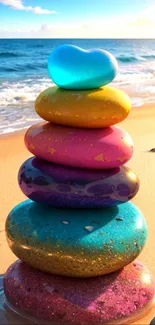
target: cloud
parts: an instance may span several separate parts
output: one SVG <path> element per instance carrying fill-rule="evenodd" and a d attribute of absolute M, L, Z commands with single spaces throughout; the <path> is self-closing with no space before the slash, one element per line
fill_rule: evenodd
<path fill-rule="evenodd" d="M 141 27 L 150 27 L 154 25 L 155 25 L 155 5 L 152 5 L 141 12 L 139 13 L 133 23 L 134 26 Z"/>
<path fill-rule="evenodd" d="M 32 31 L 32 26 L 29 26 L 29 31 L 27 28 L 26 30 L 20 26 L 21 30 L 6 30 L 0 31 L 0 38 L 65 38 L 155 38 L 155 4 L 151 7 L 147 8 L 138 14 L 130 15 L 124 16 L 126 15 L 111 17 L 113 18 L 108 17 L 103 19 L 94 19 L 82 21 L 74 22 L 72 24 L 66 21 L 66 23 L 49 24 L 43 23 L 40 27 L 34 26 Z M 0 2 L 6 2 L 10 4 L 15 2 L 19 10 L 22 10 L 23 3 L 19 0 L 0 0 Z M 34 9 L 38 11 L 41 9 L 36 6 Z"/>
<path fill-rule="evenodd" d="M 143 18 L 149 20 L 149 22 L 155 22 L 155 4 L 151 6 L 142 11 L 139 16 L 141 17 L 139 18 Z"/>
<path fill-rule="evenodd" d="M 0 3 L 7 6 L 14 8 L 12 9 L 21 10 L 28 11 L 32 12 L 36 14 L 56 14 L 56 11 L 48 10 L 49 9 L 44 9 L 38 6 L 36 7 L 28 6 L 24 6 L 23 1 L 21 0 L 0 0 Z"/>
<path fill-rule="evenodd" d="M 52 29 L 52 27 L 50 25 L 46 24 L 42 24 L 42 26 L 40 28 L 38 32 L 42 32 L 40 33 L 44 32 L 42 33 L 46 32 L 50 32 Z"/>
<path fill-rule="evenodd" d="M 52 11 L 47 9 L 44 9 L 38 6 L 39 7 L 33 7 L 35 8 L 30 7 L 28 8 L 32 8 L 30 10 L 34 12 L 36 14 L 56 14 L 56 11 Z"/>
<path fill-rule="evenodd" d="M 61 24 L 57 25 L 43 24 L 40 28 L 35 34 L 41 35 L 42 38 L 54 37 L 55 38 L 155 38 L 155 24 L 153 29 L 152 27 L 153 22 L 150 20 L 145 18 L 145 26 L 143 17 L 143 25 L 142 22 L 142 15 L 132 16 L 132 19 L 130 16 L 122 17 L 117 17 L 111 19 L 109 18 L 102 20 L 94 20 L 82 22 L 71 24 Z"/>

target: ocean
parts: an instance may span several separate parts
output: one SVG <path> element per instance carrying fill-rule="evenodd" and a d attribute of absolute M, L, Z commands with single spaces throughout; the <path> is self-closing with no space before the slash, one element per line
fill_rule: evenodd
<path fill-rule="evenodd" d="M 34 111 L 34 101 L 37 95 L 52 84 L 47 71 L 47 63 L 48 57 L 53 48 L 62 44 L 73 44 L 81 47 L 85 49 L 96 48 L 101 48 L 111 52 L 115 56 L 118 61 L 119 67 L 119 72 L 112 85 L 126 91 L 130 96 L 133 106 L 138 108 L 145 103 L 155 102 L 155 40 L 122 40 L 100 39 L 24 39 L 0 39 L 0 133 L 2 134 L 25 128 L 41 120 Z"/>

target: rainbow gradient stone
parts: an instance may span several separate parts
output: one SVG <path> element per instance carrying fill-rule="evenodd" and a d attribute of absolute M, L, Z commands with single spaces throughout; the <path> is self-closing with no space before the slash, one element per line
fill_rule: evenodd
<path fill-rule="evenodd" d="M 49 204 L 55 207 L 80 208 L 98 208 L 115 205 L 127 202 L 135 196 L 139 189 L 139 179 L 128 167 L 124 166 L 108 170 L 91 170 L 74 168 L 58 165 L 33 157 L 25 161 L 20 168 L 18 175 L 18 180 L 20 188 L 27 197 L 34 201 L 45 204 Z"/>
<path fill-rule="evenodd" d="M 141 252 L 145 244 L 147 237 L 147 226 L 143 216 L 136 206 L 129 202 L 108 208 L 98 209 L 68 209 L 56 208 L 26 200 L 15 207 L 10 213 L 6 221 L 6 233 L 9 246 L 13 253 L 20 259 L 36 268 L 49 273 L 77 277 L 92 277 L 101 275 L 115 271 L 123 267 L 133 261 Z"/>
<path fill-rule="evenodd" d="M 94 278 L 79 279 L 71 278 L 55 275 L 49 275 L 31 267 L 21 261 L 17 261 L 10 266 L 5 275 L 4 282 L 4 290 L 8 301 L 18 313 L 23 313 L 29 317 L 33 317 L 36 323 L 37 320 L 47 321 L 52 325 L 62 324 L 67 325 L 77 325 L 125 324 L 128 320 L 128 325 L 145 314 L 152 304 L 155 291 L 155 284 L 149 270 L 142 264 L 136 261 L 122 269 L 110 274 Z"/>
<path fill-rule="evenodd" d="M 50 76 L 52 80 L 58 87 L 66 89 L 88 89 L 99 88 L 111 82 L 115 77 L 117 73 L 118 69 L 118 65 L 116 60 L 114 56 L 110 53 L 101 49 L 97 49 L 85 50 L 79 47 L 72 45 L 62 45 L 55 48 L 50 55 L 48 61 L 48 71 Z"/>

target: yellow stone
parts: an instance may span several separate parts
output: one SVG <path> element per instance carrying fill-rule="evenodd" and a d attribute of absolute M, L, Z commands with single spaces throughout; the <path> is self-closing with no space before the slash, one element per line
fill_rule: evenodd
<path fill-rule="evenodd" d="M 44 119 L 55 124 L 64 125 L 73 127 L 94 128 L 102 128 L 110 126 L 118 123 L 122 121 L 126 118 L 129 113 L 131 109 L 131 103 L 129 98 L 127 94 L 120 90 L 112 87 L 105 86 L 101 88 L 92 90 L 82 90 L 78 91 L 68 90 L 64 90 L 57 87 L 52 87 L 47 89 L 40 94 L 37 98 L 35 102 L 35 109 L 38 115 Z"/>

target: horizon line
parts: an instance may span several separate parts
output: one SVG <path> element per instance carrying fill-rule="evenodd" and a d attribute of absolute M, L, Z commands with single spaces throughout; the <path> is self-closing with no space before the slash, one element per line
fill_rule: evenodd
<path fill-rule="evenodd" d="M 44 39 L 53 40 L 57 39 L 60 40 L 64 39 L 81 40 L 90 40 L 88 39 L 93 40 L 155 40 L 155 36 L 154 38 L 137 38 L 139 37 L 133 38 L 128 38 L 130 37 L 124 38 L 125 37 L 121 38 L 117 37 L 112 38 L 108 37 L 98 38 L 93 38 L 87 37 L 89 38 L 77 37 L 50 37 L 52 38 L 46 37 L 41 38 L 43 37 L 38 38 L 40 37 L 31 37 L 33 38 L 25 37 L 0 37 L 0 40 L 9 39 L 11 40 L 16 39 L 22 39 L 20 40 L 29 39 L 33 39 L 31 40 L 37 39 L 35 40 L 39 39 L 44 40 Z"/>

